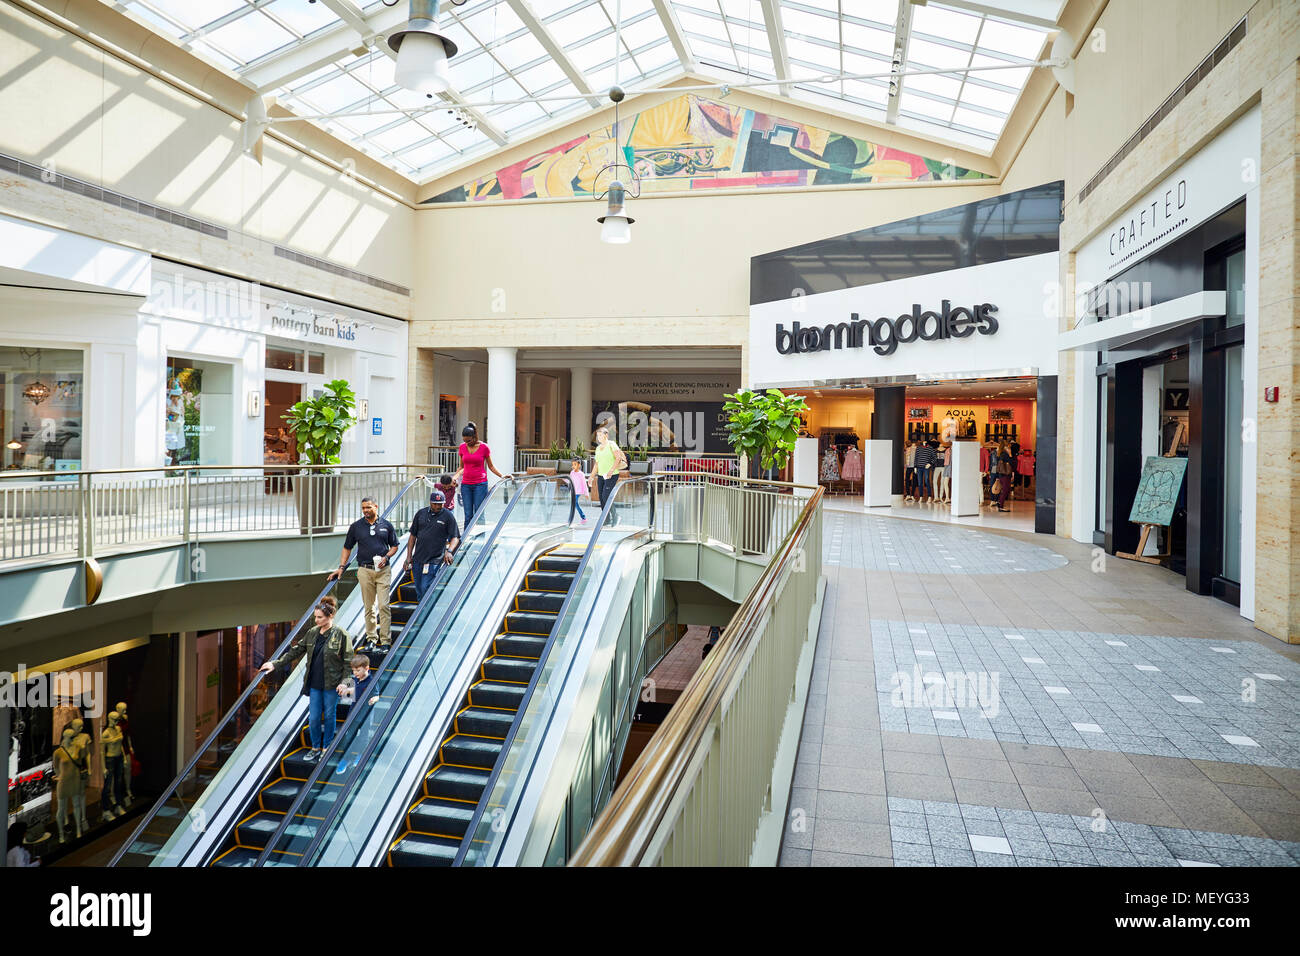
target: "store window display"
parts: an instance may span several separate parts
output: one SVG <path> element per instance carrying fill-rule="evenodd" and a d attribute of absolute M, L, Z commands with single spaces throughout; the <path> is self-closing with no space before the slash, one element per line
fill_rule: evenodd
<path fill-rule="evenodd" d="M 0 426 L 3 430 L 5 470 L 38 471 L 77 471 L 82 465 L 83 386 L 84 354 L 78 350 L 9 347 L 0 347 Z"/>

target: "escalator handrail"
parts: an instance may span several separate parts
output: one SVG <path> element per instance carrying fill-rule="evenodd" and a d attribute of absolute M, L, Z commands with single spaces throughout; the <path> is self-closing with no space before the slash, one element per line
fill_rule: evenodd
<path fill-rule="evenodd" d="M 534 475 L 517 482 L 518 486 L 492 531 L 483 543 L 473 565 L 430 634 L 435 636 L 422 651 L 418 660 L 407 670 L 410 677 L 394 698 L 378 727 L 373 730 L 355 765 L 358 771 L 345 780 L 342 789 L 326 816 L 317 825 L 314 835 L 299 857 L 296 866 L 307 865 L 319 850 L 322 841 L 346 806 L 351 792 L 363 778 L 359 768 L 368 765 L 380 743 L 384 740 L 396 716 L 403 708 L 407 697 L 418 682 L 416 678 L 424 669 L 435 648 L 442 644 L 435 637 L 442 633 L 454 615 L 460 611 L 463 600 L 481 572 L 502 529 L 527 488 L 539 482 L 562 482 L 570 486 L 570 505 L 568 523 L 572 522 L 576 501 L 571 480 L 566 476 Z M 362 709 L 353 707 L 341 730 L 337 732 L 285 814 L 285 817 L 265 846 L 253 866 L 263 866 L 322 774 L 344 737 L 349 724 Z M 419 606 L 435 592 L 431 587 L 409 620 L 416 620 Z M 474 520 L 482 520 L 486 508 L 481 507 Z"/>
<path fill-rule="evenodd" d="M 157 800 L 132 833 L 129 839 L 121 846 L 108 865 L 113 868 L 131 849 L 147 827 L 193 771 L 200 760 L 241 710 L 248 699 L 266 676 L 265 672 L 259 671 L 216 726 Z M 327 581 L 325 586 L 312 601 L 304 615 L 275 650 L 271 659 L 278 659 L 312 619 L 314 610 L 324 597 L 338 585 L 342 578 L 341 573 L 338 578 Z M 408 482 L 383 511 L 379 518 L 386 518 L 416 483 L 423 481 L 426 476 L 420 475 Z M 355 554 L 349 557 L 349 566 L 357 559 Z"/>
<path fill-rule="evenodd" d="M 452 866 L 461 866 L 469 849 L 514 740 L 553 646 L 558 638 L 567 612 L 579 588 L 579 583 L 593 553 L 606 520 L 613 511 L 615 500 L 621 490 L 644 482 L 649 489 L 649 503 L 647 529 L 654 527 L 654 507 L 655 501 L 653 477 L 648 475 L 623 482 L 604 504 L 573 577 L 573 582 L 556 615 L 555 623 L 543 647 L 494 765 L 470 820 Z"/>

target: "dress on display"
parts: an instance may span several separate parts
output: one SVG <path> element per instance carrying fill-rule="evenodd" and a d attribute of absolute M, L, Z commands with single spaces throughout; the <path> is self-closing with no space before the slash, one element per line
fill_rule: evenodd
<path fill-rule="evenodd" d="M 840 470 L 838 456 L 833 447 L 826 451 L 821 461 L 819 480 L 822 481 L 832 482 L 840 480 Z"/>
<path fill-rule="evenodd" d="M 864 474 L 863 454 L 856 448 L 850 448 L 846 451 L 841 474 L 843 479 L 850 481 L 861 481 Z"/>

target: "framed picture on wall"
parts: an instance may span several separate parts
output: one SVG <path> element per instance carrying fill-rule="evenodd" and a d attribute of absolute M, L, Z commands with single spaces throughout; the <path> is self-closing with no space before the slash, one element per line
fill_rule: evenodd
<path fill-rule="evenodd" d="M 931 412 L 931 407 L 912 407 L 908 409 L 908 418 L 914 420 L 929 420 Z"/>
<path fill-rule="evenodd" d="M 1009 422 L 1014 420 L 1014 409 L 1006 408 L 990 408 L 989 415 L 989 420 L 996 422 Z"/>

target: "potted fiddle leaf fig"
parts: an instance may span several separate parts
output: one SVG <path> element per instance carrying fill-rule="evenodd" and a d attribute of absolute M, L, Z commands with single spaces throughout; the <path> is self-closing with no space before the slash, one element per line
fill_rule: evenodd
<path fill-rule="evenodd" d="M 725 397 L 723 409 L 727 416 L 727 439 L 737 454 L 746 458 L 762 478 L 772 480 L 788 461 L 794 450 L 803 414 L 808 410 L 803 396 L 786 394 L 775 388 L 761 392 L 744 389 Z M 772 517 L 770 503 L 751 493 L 728 497 L 729 514 L 740 551 L 763 553 L 767 548 Z M 758 485 L 757 490 L 776 491 L 771 485 Z"/>
<path fill-rule="evenodd" d="M 295 403 L 282 418 L 296 439 L 300 464 L 322 466 L 339 464 L 342 444 L 346 432 L 357 424 L 355 395 L 346 380 L 338 379 L 326 384 L 321 395 Z M 300 533 L 327 531 L 334 527 L 343 477 L 327 467 L 303 471 L 299 480 L 294 483 L 294 493 L 300 519 Z"/>

